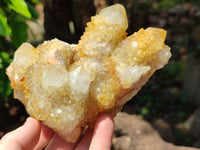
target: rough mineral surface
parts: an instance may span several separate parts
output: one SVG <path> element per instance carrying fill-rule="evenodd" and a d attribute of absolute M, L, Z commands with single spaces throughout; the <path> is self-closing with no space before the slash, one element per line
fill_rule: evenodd
<path fill-rule="evenodd" d="M 71 45 L 56 39 L 47 41 L 35 48 L 27 43 L 22 44 L 18 49 L 15 54 L 14 60 L 8 68 L 7 73 L 11 81 L 11 85 L 14 90 L 14 97 L 20 100 L 25 106 L 28 113 L 33 117 L 41 121 L 60 134 L 66 141 L 75 142 L 81 133 L 82 129 L 87 126 L 92 128 L 97 118 L 103 113 L 108 113 L 113 116 L 121 110 L 122 106 L 136 94 L 155 71 L 163 67 L 168 61 L 171 55 L 169 47 L 164 44 L 166 33 L 163 29 L 153 28 L 142 29 L 130 36 L 126 37 L 126 30 L 128 26 L 126 12 L 122 5 L 117 4 L 110 7 L 105 8 L 97 15 L 91 18 L 91 22 L 87 24 L 86 30 L 81 39 L 77 45 Z"/>

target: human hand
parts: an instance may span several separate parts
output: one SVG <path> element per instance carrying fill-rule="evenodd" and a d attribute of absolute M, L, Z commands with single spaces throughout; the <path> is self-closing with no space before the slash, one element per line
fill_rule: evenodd
<path fill-rule="evenodd" d="M 86 132 L 79 143 L 71 143 L 67 142 L 52 130 L 46 126 L 45 126 L 38 121 L 30 117 L 27 119 L 24 125 L 13 131 L 6 134 L 0 141 L 0 150 L 40 150 L 46 146 L 46 150 L 57 150 L 55 149 L 64 150 L 98 150 L 108 150 L 111 148 L 113 132 L 114 128 L 114 123 L 112 117 L 108 115 L 104 114 L 97 120 L 94 131 L 88 130 Z"/>

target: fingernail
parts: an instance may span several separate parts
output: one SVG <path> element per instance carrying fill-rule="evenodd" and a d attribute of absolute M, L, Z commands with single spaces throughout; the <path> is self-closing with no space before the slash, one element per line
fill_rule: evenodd
<path fill-rule="evenodd" d="M 30 124 L 28 123 L 33 119 L 30 117 L 28 117 L 25 122 L 24 125 Z"/>

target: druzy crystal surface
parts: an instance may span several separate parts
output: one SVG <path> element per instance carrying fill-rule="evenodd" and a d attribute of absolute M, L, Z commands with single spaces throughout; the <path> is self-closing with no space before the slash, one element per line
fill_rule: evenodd
<path fill-rule="evenodd" d="M 126 12 L 122 5 L 116 4 L 102 10 L 98 15 L 91 17 L 91 21 L 87 25 L 85 32 L 77 45 L 66 43 L 57 39 L 47 41 L 35 48 L 28 43 L 22 44 L 15 53 L 14 60 L 7 69 L 7 73 L 11 81 L 11 85 L 14 90 L 14 97 L 22 102 L 25 106 L 28 113 L 33 117 L 40 120 L 54 130 L 67 141 L 71 142 L 75 142 L 80 135 L 83 128 L 88 126 L 92 129 L 96 120 L 102 113 L 109 113 L 114 117 L 116 113 L 120 111 L 123 105 L 137 93 L 153 73 L 158 69 L 162 68 L 168 61 L 171 55 L 169 47 L 164 44 L 166 35 L 166 31 L 162 29 L 150 27 L 146 29 L 141 29 L 137 32 L 127 37 L 126 30 L 128 26 Z"/>

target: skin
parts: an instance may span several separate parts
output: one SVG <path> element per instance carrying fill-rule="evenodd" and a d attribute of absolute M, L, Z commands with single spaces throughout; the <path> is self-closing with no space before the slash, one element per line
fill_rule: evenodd
<path fill-rule="evenodd" d="M 94 131 L 88 130 L 86 132 L 79 143 L 71 143 L 67 142 L 64 140 L 57 134 L 52 130 L 38 121 L 30 117 L 27 119 L 23 126 L 20 127 L 13 131 L 8 133 L 4 136 L 2 138 L 0 141 L 0 150 L 29 150 L 31 149 L 36 150 L 40 150 L 46 146 L 45 150 L 100 150 L 110 150 L 111 147 L 114 128 L 114 122 L 111 116 L 105 114 L 98 118 L 95 126 Z"/>

